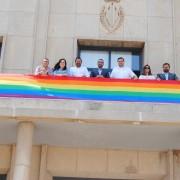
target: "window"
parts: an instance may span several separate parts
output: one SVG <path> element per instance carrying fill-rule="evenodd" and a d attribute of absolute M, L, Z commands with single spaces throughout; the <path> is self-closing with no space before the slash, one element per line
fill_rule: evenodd
<path fill-rule="evenodd" d="M 122 46 L 120 43 L 119 47 L 117 43 L 115 47 L 114 45 L 113 47 L 114 43 L 112 43 L 112 46 L 100 46 L 88 45 L 81 43 L 79 43 L 78 55 L 82 58 L 84 67 L 85 66 L 88 67 L 89 71 L 90 70 L 97 67 L 97 60 L 100 59 L 104 59 L 105 62 L 104 67 L 105 68 L 111 70 L 116 66 L 117 66 L 117 61 L 118 57 L 124 57 L 125 59 L 126 66 L 131 68 L 137 75 L 139 75 L 142 68 L 142 63 L 143 65 L 142 58 L 143 46 L 139 47 L 120 47 Z"/>
<path fill-rule="evenodd" d="M 93 68 L 97 66 L 97 60 L 101 58 L 102 60 L 103 58 L 105 62 L 104 67 L 105 68 L 109 68 L 109 53 L 108 51 L 94 50 L 81 50 L 80 52 L 80 56 L 83 60 L 84 65 L 85 65 L 89 68 Z"/>
<path fill-rule="evenodd" d="M 0 73 L 2 71 L 3 61 L 3 53 L 4 41 L 4 37 L 2 36 L 0 36 Z M 0 178 L 0 180 L 1 180 L 1 179 Z"/>
<path fill-rule="evenodd" d="M 0 57 L 1 59 L 1 54 L 2 46 L 2 42 L 0 42 Z"/>
<path fill-rule="evenodd" d="M 0 36 L 0 59 L 1 57 L 2 46 L 3 40 L 3 36 Z"/>
<path fill-rule="evenodd" d="M 6 175 L 0 174 L 0 180 L 6 180 Z"/>

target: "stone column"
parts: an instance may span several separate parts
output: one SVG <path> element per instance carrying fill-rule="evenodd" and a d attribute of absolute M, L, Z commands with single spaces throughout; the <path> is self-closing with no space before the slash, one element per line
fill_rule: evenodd
<path fill-rule="evenodd" d="M 46 145 L 42 145 L 41 150 L 41 156 L 40 160 L 41 158 L 40 165 L 39 180 L 53 180 L 53 176 L 50 174 L 52 173 L 47 170 L 47 160 L 48 150 L 48 146 Z"/>
<path fill-rule="evenodd" d="M 30 180 L 30 176 L 31 160 L 32 151 L 33 133 L 34 127 L 32 122 L 20 122 L 18 125 L 17 137 L 17 141 L 15 157 L 15 163 L 14 167 L 13 180 Z"/>
<path fill-rule="evenodd" d="M 47 172 L 46 168 L 47 164 L 47 149 L 48 149 L 47 145 L 42 145 L 41 150 L 41 158 L 40 167 L 40 171 L 39 180 L 45 180 L 47 176 Z"/>
<path fill-rule="evenodd" d="M 167 163 L 168 161 L 168 165 L 167 168 L 168 166 L 167 173 L 167 177 L 163 180 L 174 180 L 174 154 L 172 150 L 169 150 L 168 153 L 168 159 Z"/>

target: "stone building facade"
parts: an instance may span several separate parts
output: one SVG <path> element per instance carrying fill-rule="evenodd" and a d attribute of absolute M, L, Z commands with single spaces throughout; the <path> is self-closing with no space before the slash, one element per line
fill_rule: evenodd
<path fill-rule="evenodd" d="M 99 179 L 164 180 L 180 180 L 180 137 L 179 118 L 180 111 L 179 105 L 140 104 L 89 102 L 72 102 L 40 100 L 41 101 L 11 99 L 0 99 L 0 174 L 6 174 L 8 180 L 22 180 L 17 178 L 23 176 L 23 180 L 50 180 L 60 177 L 94 178 Z M 72 66 L 75 58 L 78 54 L 80 46 L 103 47 L 116 47 L 132 49 L 136 48 L 141 49 L 142 65 L 150 64 L 154 73 L 160 72 L 163 63 L 168 61 L 171 65 L 171 70 L 180 75 L 180 0 L 174 0 L 49 0 L 0 0 L 0 40 L 1 44 L 0 73 L 10 73 L 31 74 L 44 57 L 49 57 L 51 67 L 60 57 L 65 57 L 68 62 L 68 66 Z M 98 118 L 93 117 L 95 113 L 102 115 Z M 145 122 L 142 126 L 138 126 L 139 121 Z M 138 139 L 133 139 L 133 134 L 138 135 Z M 113 9 L 107 9 L 114 2 Z M 102 137 L 108 138 L 105 142 Z M 121 117 L 117 114 L 121 111 Z"/>
<path fill-rule="evenodd" d="M 128 44 L 124 47 L 131 47 L 131 43 L 136 42 L 143 42 L 144 46 L 142 47 L 143 59 L 143 64 L 151 64 L 154 73 L 161 71 L 162 63 L 169 62 L 172 66 L 172 71 L 180 72 L 180 65 L 178 60 L 180 55 L 179 46 L 180 29 L 178 21 L 180 17 L 179 12 L 180 5 L 178 0 L 129 0 L 113 1 L 121 7 L 120 16 L 120 23 L 114 31 L 110 32 L 103 24 L 101 18 L 102 8 L 111 2 L 102 0 L 72 0 L 68 1 L 64 0 L 33 0 L 28 2 L 21 0 L 8 0 L 2 1 L 0 6 L 1 20 L 0 33 L 2 45 L 0 67 L 2 72 L 11 73 L 32 73 L 43 57 L 49 57 L 52 66 L 60 57 L 65 57 L 68 61 L 70 67 L 73 63 L 73 59 L 77 56 L 78 48 L 78 40 L 110 40 L 107 42 L 102 42 L 103 47 L 110 43 L 110 47 L 114 45 L 112 41 L 116 41 L 118 47 L 123 45 L 117 43 L 128 41 Z M 91 45 L 99 45 L 96 41 Z"/>

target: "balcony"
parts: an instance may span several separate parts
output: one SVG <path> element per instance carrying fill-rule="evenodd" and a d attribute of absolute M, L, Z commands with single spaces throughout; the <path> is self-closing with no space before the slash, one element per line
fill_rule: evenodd
<path fill-rule="evenodd" d="M 18 122 L 27 121 L 33 122 L 35 126 L 34 145 L 38 145 L 47 144 L 51 147 L 79 148 L 98 149 L 107 149 L 108 152 L 114 149 L 124 149 L 141 151 L 155 151 L 160 152 L 159 158 L 164 159 L 164 151 L 180 149 L 180 103 L 179 99 L 180 89 L 180 82 L 173 82 L 129 80 L 120 80 L 81 78 L 49 77 L 40 77 L 21 75 L 0 75 L 0 144 L 16 144 L 16 140 L 17 126 Z M 146 173 L 124 173 L 106 174 L 103 176 L 97 174 L 96 177 L 124 179 L 161 179 L 167 176 L 166 169 L 163 165 L 161 172 L 154 171 L 150 174 Z M 50 172 L 54 175 L 58 176 L 59 171 L 50 166 L 48 166 Z M 78 173 L 79 177 L 94 177 L 90 174 L 84 174 Z M 71 174 L 71 176 L 76 176 L 77 174 Z M 65 176 L 69 174 L 62 174 Z"/>
<path fill-rule="evenodd" d="M 16 128 L 12 128 L 20 121 L 33 121 L 39 130 L 35 133 L 35 142 L 38 144 L 44 144 L 59 145 L 67 147 L 74 147 L 111 148 L 155 149 L 179 149 L 180 145 L 179 141 L 180 137 L 180 103 L 179 99 L 180 89 L 180 82 L 145 81 L 98 79 L 79 78 L 41 77 L 18 75 L 1 75 L 0 82 L 0 94 L 1 98 L 0 103 L 0 117 L 1 123 L 0 138 L 0 142 L 15 143 L 15 132 Z"/>

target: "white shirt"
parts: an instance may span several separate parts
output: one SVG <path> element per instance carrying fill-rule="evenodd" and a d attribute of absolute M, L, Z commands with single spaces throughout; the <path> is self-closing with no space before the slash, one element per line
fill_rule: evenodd
<path fill-rule="evenodd" d="M 130 79 L 134 77 L 136 77 L 136 76 L 132 70 L 130 68 L 126 67 L 118 67 L 120 66 L 116 67 L 112 70 L 112 72 L 110 76 L 111 78 L 124 79 Z"/>
<path fill-rule="evenodd" d="M 140 74 L 139 79 L 148 80 L 155 80 L 157 78 L 153 75 L 141 75 Z"/>
<path fill-rule="evenodd" d="M 169 74 L 170 73 L 164 73 L 166 80 L 168 80 Z"/>
<path fill-rule="evenodd" d="M 98 72 L 100 76 L 102 72 L 102 71 L 103 70 L 98 68 Z"/>
<path fill-rule="evenodd" d="M 87 68 L 82 66 L 83 67 L 71 67 L 70 70 L 70 76 L 77 77 L 85 77 L 83 76 L 88 77 L 90 76 L 90 75 Z"/>

